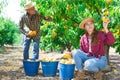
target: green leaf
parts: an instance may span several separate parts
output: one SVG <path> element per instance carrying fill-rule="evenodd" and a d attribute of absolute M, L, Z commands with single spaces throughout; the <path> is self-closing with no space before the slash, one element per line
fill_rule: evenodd
<path fill-rule="evenodd" d="M 80 12 L 85 11 L 86 5 L 87 4 L 83 4 L 78 6 L 78 11 Z"/>

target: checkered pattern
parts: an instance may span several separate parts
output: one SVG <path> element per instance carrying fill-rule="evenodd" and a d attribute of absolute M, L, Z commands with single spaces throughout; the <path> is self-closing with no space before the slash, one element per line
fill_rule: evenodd
<path fill-rule="evenodd" d="M 40 26 L 42 19 L 46 18 L 41 14 L 36 13 L 35 15 L 34 15 L 30 18 L 28 14 L 23 15 L 20 21 L 19 25 L 20 27 L 19 28 L 21 33 L 23 33 L 25 35 L 29 34 L 27 33 L 29 32 L 24 29 L 25 25 L 29 30 L 35 30 L 37 32 L 36 36 L 32 37 L 34 40 L 37 39 L 41 38 L 40 37 Z"/>

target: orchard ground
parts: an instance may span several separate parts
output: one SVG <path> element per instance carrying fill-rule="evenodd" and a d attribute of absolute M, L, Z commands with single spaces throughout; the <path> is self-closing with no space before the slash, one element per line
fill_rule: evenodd
<path fill-rule="evenodd" d="M 23 47 L 21 46 L 6 46 L 5 48 L 6 52 L 0 53 L 0 80 L 59 80 L 59 72 L 57 72 L 57 75 L 53 77 L 45 77 L 43 76 L 41 68 L 39 68 L 39 72 L 38 75 L 37 75 L 33 77 L 27 76 L 24 74 L 24 70 L 23 69 L 19 69 L 19 65 L 22 63 Z M 114 69 L 110 72 L 109 73 L 109 80 L 120 80 L 120 55 L 117 54 L 113 48 L 110 48 L 110 61 L 112 65 L 112 66 Z M 53 57 L 57 58 L 61 57 L 61 54 L 59 53 L 54 53 L 56 52 L 50 53 L 43 53 L 43 51 L 40 55 L 40 58 L 47 56 L 52 57 L 50 56 L 55 56 Z M 30 51 L 31 49 L 30 53 L 32 53 L 32 46 L 31 48 Z"/>

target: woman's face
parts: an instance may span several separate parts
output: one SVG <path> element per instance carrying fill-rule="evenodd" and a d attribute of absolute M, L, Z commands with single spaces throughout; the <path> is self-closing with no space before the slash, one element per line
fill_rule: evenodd
<path fill-rule="evenodd" d="M 92 33 L 94 30 L 94 23 L 92 22 L 87 22 L 85 25 L 85 29 L 88 33 Z"/>
<path fill-rule="evenodd" d="M 28 14 L 32 15 L 36 14 L 36 11 L 34 7 L 31 8 L 27 10 Z"/>

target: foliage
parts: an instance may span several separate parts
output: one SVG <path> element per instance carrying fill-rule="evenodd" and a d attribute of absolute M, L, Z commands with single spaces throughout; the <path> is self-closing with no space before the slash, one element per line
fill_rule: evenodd
<path fill-rule="evenodd" d="M 4 6 L 5 7 L 7 4 L 8 0 L 0 0 L 0 14 Z"/>
<path fill-rule="evenodd" d="M 13 44 L 15 41 L 15 34 L 19 31 L 17 29 L 17 25 L 15 24 L 13 24 L 15 23 L 9 20 L 10 19 L 5 19 L 2 17 L 0 17 L 0 46 L 4 46 L 4 44 Z"/>
<path fill-rule="evenodd" d="M 114 45 L 113 46 L 115 49 L 116 47 L 116 53 L 117 51 L 120 55 L 120 24 L 119 22 L 119 26 L 116 26 L 113 31 L 116 41 Z"/>
<path fill-rule="evenodd" d="M 81 36 L 82 35 L 83 35 L 85 31 L 80 29 L 79 26 L 79 24 L 84 18 L 89 17 L 93 17 L 95 20 L 95 25 L 97 29 L 102 30 L 102 22 L 103 10 L 106 9 L 110 12 L 109 13 L 108 17 L 110 18 L 111 22 L 109 26 L 110 30 L 114 33 L 116 39 L 116 43 L 114 45 L 119 53 L 120 53 L 119 48 L 120 50 L 119 38 L 120 40 L 119 32 L 120 28 L 119 24 L 120 25 L 120 5 L 119 7 L 120 1 L 116 0 L 32 0 L 32 1 L 36 2 L 36 9 L 37 9 L 39 13 L 43 13 L 45 15 L 51 16 L 53 19 L 52 23 L 44 21 L 41 23 L 46 25 L 41 26 L 41 43 L 40 48 L 46 50 L 46 49 L 59 50 L 63 50 L 67 48 L 69 50 L 73 49 L 74 48 L 79 48 L 79 40 Z"/>

